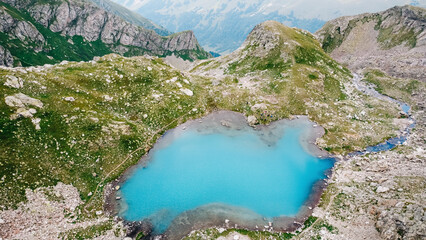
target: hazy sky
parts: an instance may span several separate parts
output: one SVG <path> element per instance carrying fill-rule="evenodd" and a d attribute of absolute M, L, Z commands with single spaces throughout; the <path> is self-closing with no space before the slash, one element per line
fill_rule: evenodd
<path fill-rule="evenodd" d="M 113 0 L 135 10 L 155 3 L 157 10 L 163 8 L 158 5 L 163 4 L 169 6 L 159 11 L 165 15 L 170 14 L 174 15 L 179 14 L 180 11 L 184 12 L 195 11 L 208 11 L 213 10 L 228 11 L 237 6 L 248 6 L 262 3 L 262 7 L 258 11 L 263 14 L 267 14 L 271 12 L 279 11 L 281 14 L 286 15 L 293 12 L 296 17 L 306 19 L 317 18 L 323 20 L 329 20 L 336 17 L 347 15 L 351 15 L 368 12 L 374 12 L 381 11 L 396 5 L 400 5 L 411 4 L 426 7 L 426 0 L 218 0 L 214 1 L 210 0 Z M 224 9 L 221 7 L 224 5 L 228 6 Z"/>

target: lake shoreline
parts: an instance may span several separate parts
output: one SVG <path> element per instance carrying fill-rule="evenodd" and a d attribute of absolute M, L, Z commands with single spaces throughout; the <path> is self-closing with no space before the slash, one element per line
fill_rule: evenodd
<path fill-rule="evenodd" d="M 312 155 L 322 159 L 330 159 L 334 157 L 326 151 L 319 148 L 315 143 L 317 139 L 324 135 L 325 132 L 323 128 L 317 124 L 310 121 L 307 116 L 295 116 L 291 119 L 284 119 L 275 121 L 268 125 L 260 125 L 250 126 L 246 118 L 243 114 L 231 111 L 220 110 L 210 113 L 203 117 L 188 121 L 172 129 L 168 130 L 140 160 L 138 163 L 129 168 L 118 178 L 108 184 L 105 188 L 104 211 L 112 216 L 116 216 L 126 224 L 129 228 L 128 232 L 130 237 L 134 237 L 139 232 L 144 232 L 145 235 L 149 235 L 152 231 L 152 227 L 148 221 L 127 221 L 119 217 L 120 213 L 125 208 L 120 204 L 124 204 L 119 194 L 121 185 L 133 174 L 135 170 L 142 166 L 148 166 L 150 159 L 150 151 L 162 146 L 156 145 L 164 138 L 172 138 L 179 135 L 190 128 L 208 133 L 210 130 L 217 131 L 221 129 L 232 128 L 239 130 L 246 128 L 252 128 L 262 134 L 272 133 L 277 127 L 288 126 L 299 123 L 303 121 L 309 121 L 310 127 L 308 134 L 304 134 L 303 139 L 300 143 L 307 152 Z M 281 232 L 290 232 L 299 228 L 303 223 L 312 213 L 314 207 L 318 204 L 322 194 L 327 185 L 326 181 L 330 178 L 333 171 L 333 167 L 326 172 L 327 178 L 317 181 L 312 188 L 309 197 L 301 207 L 297 215 L 292 217 L 277 217 L 267 220 L 261 221 L 264 225 L 257 228 L 246 226 L 236 218 L 225 221 L 228 218 L 219 217 L 212 219 L 197 219 L 197 217 L 192 217 L 196 220 L 189 230 L 175 237 L 172 224 L 163 235 L 166 239 L 179 239 L 188 234 L 195 229 L 202 229 L 214 227 L 227 228 L 234 228 L 236 223 L 239 228 L 251 230 L 267 230 Z M 197 209 L 193 209 L 184 213 L 194 216 Z M 208 127 L 206 128 L 206 121 Z"/>

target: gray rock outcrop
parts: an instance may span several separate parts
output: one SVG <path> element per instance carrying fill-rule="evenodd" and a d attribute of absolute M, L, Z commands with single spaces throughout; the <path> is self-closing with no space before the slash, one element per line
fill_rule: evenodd
<path fill-rule="evenodd" d="M 16 66 L 23 62 L 24 66 L 51 64 L 65 60 L 79 61 L 84 60 L 89 60 L 96 56 L 107 54 L 113 52 L 128 56 L 147 55 L 165 56 L 174 54 L 188 60 L 203 59 L 212 56 L 202 49 L 192 31 L 187 31 L 164 37 L 157 34 L 154 30 L 150 30 L 128 22 L 116 15 L 101 8 L 87 0 L 58 0 L 50 1 L 32 0 L 0 0 L 8 5 L 0 9 L 0 32 L 5 34 L 5 38 L 0 39 L 0 65 L 12 66 L 14 61 Z M 76 40 L 73 36 L 81 36 L 84 41 Z M 51 31 L 58 34 L 48 33 Z"/>
<path fill-rule="evenodd" d="M 155 54 L 161 55 L 176 51 L 188 50 L 203 51 L 191 30 L 166 37 L 160 36 L 152 30 L 145 29 L 125 21 L 121 18 L 100 8 L 93 3 L 82 0 L 74 0 L 66 1 L 60 0 L 53 3 L 37 2 L 32 1 L 2 0 L 21 10 L 25 10 L 39 23 L 52 31 L 65 36 L 81 36 L 86 40 L 91 42 L 99 40 L 107 44 L 121 44 L 127 46 L 136 46 L 147 50 Z M 7 15 L 6 26 L 8 26 L 15 21 Z M 40 37 L 33 34 L 26 34 L 32 38 L 42 39 Z M 27 30 L 28 26 L 22 26 L 19 29 Z M 24 36 L 25 30 L 23 33 L 17 32 Z"/>

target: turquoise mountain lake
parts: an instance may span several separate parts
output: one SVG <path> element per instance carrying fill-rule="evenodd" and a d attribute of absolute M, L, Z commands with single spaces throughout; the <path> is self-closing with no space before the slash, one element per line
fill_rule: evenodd
<path fill-rule="evenodd" d="M 266 127 L 253 128 L 248 126 L 242 115 L 230 112 L 220 112 L 208 116 L 201 121 L 193 121 L 168 132 L 158 142 L 144 160 L 145 166 L 140 165 L 129 174 L 121 187 L 122 205 L 120 214 L 124 219 L 132 221 L 147 219 L 152 223 L 155 234 L 164 232 L 178 216 L 190 210 L 217 207 L 219 211 L 226 211 L 227 206 L 233 211 L 229 217 L 240 214 L 241 223 L 246 218 L 270 219 L 285 216 L 295 216 L 308 199 L 315 183 L 326 177 L 325 172 L 333 166 L 335 160 L 328 158 L 322 159 L 313 155 L 320 152 L 311 142 L 317 137 L 321 135 L 307 119 L 283 120 Z M 209 214 L 203 210 L 198 214 Z"/>

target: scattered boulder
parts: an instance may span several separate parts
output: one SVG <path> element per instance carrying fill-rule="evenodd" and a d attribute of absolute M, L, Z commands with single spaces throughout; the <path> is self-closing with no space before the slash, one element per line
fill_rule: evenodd
<path fill-rule="evenodd" d="M 193 91 L 190 90 L 185 88 L 181 88 L 180 91 L 189 96 L 193 96 Z"/>
<path fill-rule="evenodd" d="M 378 193 L 383 193 L 389 191 L 389 188 L 388 187 L 380 186 L 379 186 L 376 191 Z"/>
<path fill-rule="evenodd" d="M 108 95 L 104 95 L 103 98 L 105 101 L 111 102 L 113 99 L 114 98 Z"/>
<path fill-rule="evenodd" d="M 28 106 L 34 106 L 39 108 L 43 108 L 43 104 L 40 100 L 33 98 L 21 93 L 19 93 L 12 96 L 8 96 L 5 98 L 5 102 L 8 106 L 12 107 L 21 108 L 25 108 Z"/>
<path fill-rule="evenodd" d="M 249 125 L 255 125 L 257 122 L 257 118 L 255 116 L 251 115 L 252 116 L 248 116 L 247 122 L 248 120 Z"/>
<path fill-rule="evenodd" d="M 23 83 L 22 79 L 19 78 L 14 76 L 8 75 L 6 77 L 7 79 L 5 83 L 4 84 L 4 85 L 9 87 L 18 89 L 23 87 Z"/>
<path fill-rule="evenodd" d="M 41 120 L 40 118 L 34 118 L 33 120 L 32 118 L 32 122 L 34 125 L 36 130 L 41 130 L 40 124 Z"/>
<path fill-rule="evenodd" d="M 74 102 L 75 100 L 75 98 L 73 97 L 65 97 L 64 100 L 68 102 Z"/>

